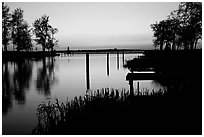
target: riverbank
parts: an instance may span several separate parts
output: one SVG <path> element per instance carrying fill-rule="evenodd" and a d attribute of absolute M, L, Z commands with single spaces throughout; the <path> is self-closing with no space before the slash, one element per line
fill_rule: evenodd
<path fill-rule="evenodd" d="M 131 94 L 127 91 L 121 91 L 115 90 L 103 89 L 88 94 L 84 96 L 76 97 L 73 100 L 61 103 L 56 100 L 56 103 L 41 103 L 38 108 L 39 123 L 33 131 L 33 134 L 62 134 L 67 135 L 71 134 L 78 135 L 127 135 L 133 134 L 140 135 L 172 135 L 202 134 L 202 123 L 201 119 L 202 115 L 201 110 L 202 112 L 200 101 L 196 100 L 193 96 L 171 94 L 171 91 L 161 91 L 147 92 L 143 94 L 134 92 L 134 94 Z"/>
<path fill-rule="evenodd" d="M 14 60 L 14 61 L 20 59 L 29 59 L 34 58 L 39 59 L 37 58 L 51 57 L 60 56 L 60 54 L 68 55 L 73 54 L 105 54 L 109 53 L 110 54 L 123 54 L 140 53 L 144 53 L 144 50 L 134 49 L 97 49 L 95 50 L 59 50 L 51 52 L 49 51 L 16 51 L 3 51 L 2 53 L 2 57 L 3 61 Z"/>
<path fill-rule="evenodd" d="M 2 60 L 5 61 L 15 61 L 25 59 L 31 59 L 33 58 L 38 59 L 46 57 L 50 57 L 59 56 L 60 54 L 54 52 L 50 52 L 46 51 L 45 52 L 41 51 L 27 51 L 29 52 L 25 51 L 18 52 L 16 51 L 3 51 L 2 54 Z"/>
<path fill-rule="evenodd" d="M 196 50 L 194 51 L 148 51 L 144 53 L 144 56 L 128 61 L 126 67 L 133 72 L 140 68 L 142 71 L 146 68 L 153 68 L 156 74 L 170 77 L 156 78 L 156 81 L 166 86 L 167 90 L 161 94 L 161 92 L 153 92 L 153 94 L 139 94 L 135 91 L 132 95 L 129 91 L 125 92 L 111 91 L 107 89 L 104 91 L 95 91 L 92 95 L 91 93 L 83 97 L 76 97 L 73 101 L 61 103 L 58 102 L 49 104 L 43 103 L 38 110 L 39 113 L 46 117 L 40 121 L 45 123 L 44 124 L 40 123 L 34 131 L 34 134 L 69 134 L 82 135 L 80 134 L 103 135 L 111 134 L 119 135 L 123 134 L 150 135 L 195 135 L 202 134 L 202 56 L 202 50 Z"/>
<path fill-rule="evenodd" d="M 190 73 L 188 74 L 196 73 L 198 73 L 197 72 L 201 74 L 202 68 L 202 50 L 189 50 L 183 51 L 185 50 L 169 51 L 160 51 L 157 50 L 153 51 L 146 51 L 144 52 L 144 56 L 138 57 L 140 58 L 135 58 L 126 62 L 125 67 L 129 69 L 131 72 L 138 71 L 150 70 L 155 71 L 159 73 L 161 72 L 164 73 Z M 191 73 L 188 71 L 193 72 Z"/>

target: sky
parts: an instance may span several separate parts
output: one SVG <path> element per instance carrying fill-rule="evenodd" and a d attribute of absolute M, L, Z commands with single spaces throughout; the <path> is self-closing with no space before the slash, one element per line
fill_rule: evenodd
<path fill-rule="evenodd" d="M 152 43 L 153 36 L 153 32 L 149 25 L 167 18 L 171 11 L 178 9 L 179 2 L 5 2 L 10 8 L 10 12 L 17 8 L 20 8 L 24 10 L 24 19 L 29 23 L 30 27 L 34 21 L 44 15 L 48 15 L 50 18 L 50 23 L 53 27 L 58 28 L 59 32 L 55 35 L 59 42 L 59 47 L 57 48 L 66 49 L 69 45 L 70 49 L 81 49 L 112 48 L 132 48 L 149 49 L 153 48 Z"/>

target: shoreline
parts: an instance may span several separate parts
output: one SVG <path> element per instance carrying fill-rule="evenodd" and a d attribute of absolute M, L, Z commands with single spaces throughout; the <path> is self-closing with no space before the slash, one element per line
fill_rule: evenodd
<path fill-rule="evenodd" d="M 185 54 L 201 52 L 202 54 L 202 49 L 190 50 L 173 50 L 169 51 L 151 50 L 132 49 L 97 49 L 93 50 L 59 50 L 51 52 L 52 51 L 19 51 L 21 52 L 15 51 L 2 51 L 2 60 L 5 61 L 22 59 L 41 58 L 48 57 L 52 57 L 59 56 L 62 54 L 68 54 L 66 55 L 75 54 L 124 54 L 139 53 L 144 54 L 151 57 L 161 55 L 167 54 L 167 56 L 170 55 L 174 55 L 172 54 L 179 53 L 175 55 L 179 55 L 180 53 L 184 55 L 186 55 Z"/>

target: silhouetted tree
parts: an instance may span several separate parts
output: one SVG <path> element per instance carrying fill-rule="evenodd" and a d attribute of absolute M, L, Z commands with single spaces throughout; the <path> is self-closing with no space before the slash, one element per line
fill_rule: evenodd
<path fill-rule="evenodd" d="M 27 23 L 25 22 L 23 22 L 17 29 L 16 38 L 15 36 L 15 41 L 17 44 L 17 51 L 24 50 L 30 50 L 32 47 L 31 36 L 30 32 L 31 30 L 29 28 Z"/>
<path fill-rule="evenodd" d="M 153 24 L 150 25 L 154 32 L 154 37 L 157 38 L 153 40 L 154 45 L 155 47 L 160 46 L 160 50 L 163 50 L 163 48 L 165 37 L 165 21 L 160 21 L 159 23 L 155 22 L 157 23 Z"/>
<path fill-rule="evenodd" d="M 177 41 L 175 40 L 178 40 L 179 30 L 180 29 L 179 22 L 177 19 L 168 19 L 166 20 L 165 21 L 166 25 L 165 38 L 166 49 L 170 49 L 175 50 L 176 48 Z"/>
<path fill-rule="evenodd" d="M 2 44 L 4 47 L 4 51 L 7 51 L 7 47 L 9 43 L 10 37 L 10 31 L 9 33 L 10 29 L 10 20 L 11 16 L 9 12 L 9 8 L 3 1 L 2 6 Z"/>
<path fill-rule="evenodd" d="M 58 29 L 56 28 L 51 28 L 50 31 L 51 35 L 50 33 L 51 38 L 50 36 L 48 42 L 48 47 L 46 48 L 51 49 L 52 53 L 54 49 L 54 46 L 58 45 L 58 39 L 57 41 L 54 37 L 54 33 L 55 35 L 58 31 Z"/>
<path fill-rule="evenodd" d="M 13 43 L 16 47 L 17 51 L 24 50 L 28 50 L 32 48 L 31 37 L 30 30 L 28 25 L 26 21 L 24 21 L 23 16 L 23 10 L 19 8 L 17 8 L 17 10 L 16 8 L 12 14 L 12 18 L 11 22 L 12 26 L 12 37 Z"/>
<path fill-rule="evenodd" d="M 202 35 L 202 3 L 200 2 L 181 2 L 179 6 L 179 8 L 177 12 L 177 16 L 179 19 L 182 25 L 183 35 L 182 34 L 183 39 L 187 42 L 184 46 L 190 48 L 188 49 L 194 49 L 194 47 L 196 48 L 197 43 L 198 39 L 201 39 Z M 189 43 L 189 47 L 188 46 Z"/>
<path fill-rule="evenodd" d="M 12 28 L 12 33 L 11 37 L 13 42 L 13 49 L 14 51 L 14 46 L 17 45 L 16 39 L 17 33 L 17 28 L 22 24 L 23 20 L 23 10 L 20 8 L 18 8 L 14 10 L 11 16 L 12 16 L 11 22 Z"/>
<path fill-rule="evenodd" d="M 178 50 L 180 47 L 184 47 L 184 49 L 192 49 L 196 48 L 197 43 L 200 38 L 201 40 L 202 32 L 202 3 L 200 2 L 183 2 L 179 4 L 179 9 L 172 12 L 171 13 L 168 17 L 168 19 L 160 21 L 159 23 L 152 24 L 150 25 L 153 30 L 155 39 L 153 41 L 155 47 L 160 46 L 160 50 L 163 50 L 163 46 L 166 45 L 165 49 L 176 49 L 176 45 Z"/>
<path fill-rule="evenodd" d="M 175 49 L 175 45 L 176 46 L 179 33 L 178 34 L 179 28 L 179 21 L 176 19 L 166 19 L 168 20 L 163 20 L 158 23 L 156 22 L 155 24 L 151 24 L 151 28 L 153 29 L 154 33 L 155 40 L 154 38 L 153 42 L 155 47 L 160 46 L 160 50 L 163 50 L 164 48 L 163 49 L 164 44 L 166 46 L 165 49 L 169 49 Z"/>
<path fill-rule="evenodd" d="M 45 15 L 40 18 L 34 21 L 33 25 L 34 27 L 34 31 L 33 31 L 36 37 L 36 39 L 35 39 L 38 44 L 42 45 L 42 48 L 44 52 L 46 48 L 49 49 L 53 50 L 54 46 L 57 44 L 57 40 L 54 38 L 54 34 L 58 33 L 57 32 L 57 29 L 52 27 L 49 23 L 49 16 Z"/>

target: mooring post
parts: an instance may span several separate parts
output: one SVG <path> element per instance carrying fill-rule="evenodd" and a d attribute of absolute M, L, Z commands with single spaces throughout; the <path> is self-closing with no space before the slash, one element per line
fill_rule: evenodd
<path fill-rule="evenodd" d="M 139 80 L 137 83 L 137 90 L 139 96 Z"/>
<path fill-rule="evenodd" d="M 119 52 L 117 52 L 117 68 L 119 71 Z"/>
<path fill-rule="evenodd" d="M 133 81 L 134 80 L 129 80 L 130 90 L 130 94 L 133 95 L 134 94 Z"/>
<path fill-rule="evenodd" d="M 89 73 L 89 53 L 86 53 L 86 72 L 87 86 L 87 90 L 91 89 L 90 88 L 90 84 Z"/>
<path fill-rule="evenodd" d="M 109 77 L 109 53 L 107 53 L 107 74 Z"/>
<path fill-rule="evenodd" d="M 124 67 L 124 51 L 122 54 L 122 59 L 123 65 Z"/>

